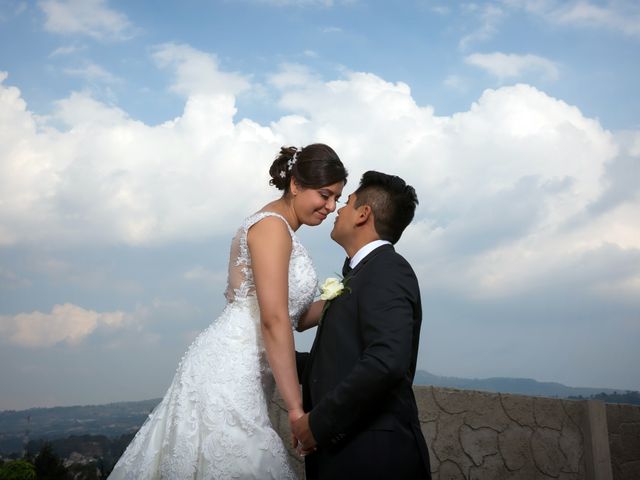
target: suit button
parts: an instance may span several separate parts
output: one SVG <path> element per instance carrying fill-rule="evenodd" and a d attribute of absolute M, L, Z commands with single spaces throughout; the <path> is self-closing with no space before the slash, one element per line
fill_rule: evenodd
<path fill-rule="evenodd" d="M 312 379 L 312 383 L 317 383 L 317 379 L 313 378 L 315 379 Z"/>

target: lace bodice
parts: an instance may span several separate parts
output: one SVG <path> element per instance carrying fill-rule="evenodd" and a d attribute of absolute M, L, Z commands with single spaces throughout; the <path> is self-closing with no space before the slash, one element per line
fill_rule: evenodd
<path fill-rule="evenodd" d="M 296 326 L 301 315 L 309 306 L 315 297 L 317 289 L 317 276 L 311 259 L 307 251 L 300 242 L 284 217 L 274 212 L 265 211 L 253 214 L 245 220 L 233 239 L 231 245 L 227 288 L 225 292 L 225 297 L 229 303 L 255 296 L 255 287 L 251 265 L 251 259 L 247 241 L 247 233 L 254 224 L 269 216 L 274 216 L 279 218 L 286 224 L 292 240 L 292 248 L 289 265 L 289 290 L 288 301 L 289 313 L 293 326 Z"/>

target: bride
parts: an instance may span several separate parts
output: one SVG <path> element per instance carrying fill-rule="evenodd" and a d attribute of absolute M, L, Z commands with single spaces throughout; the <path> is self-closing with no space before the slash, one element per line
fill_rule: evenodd
<path fill-rule="evenodd" d="M 319 226 L 334 209 L 346 182 L 347 172 L 336 153 L 326 144 L 313 144 L 300 149 L 283 147 L 270 168 L 270 184 L 283 191 L 283 195 L 246 219 L 232 240 L 226 293 L 227 303 L 221 315 L 195 339 L 181 360 L 173 380 L 163 399 L 138 432 L 110 474 L 109 479 L 280 479 L 295 478 L 283 443 L 271 424 L 268 415 L 268 403 L 273 392 L 275 382 L 287 408 L 290 425 L 304 414 L 296 369 L 292 326 L 303 330 L 318 322 L 321 304 L 311 305 L 316 293 L 317 279 L 310 257 L 294 233 L 301 225 Z"/>

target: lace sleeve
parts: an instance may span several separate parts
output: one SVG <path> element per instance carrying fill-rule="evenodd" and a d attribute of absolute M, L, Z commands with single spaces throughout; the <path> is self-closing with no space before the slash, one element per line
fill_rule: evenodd
<path fill-rule="evenodd" d="M 285 218 L 274 212 L 259 212 L 247 218 L 232 240 L 231 246 L 227 289 L 225 293 L 228 302 L 255 296 L 255 287 L 251 265 L 251 260 L 247 242 L 247 234 L 249 229 L 259 221 L 269 216 L 275 216 L 281 219 L 286 225 L 292 239 L 292 249 L 289 267 L 289 314 L 293 325 L 296 326 L 301 314 L 309 307 L 315 296 L 317 289 L 317 277 L 309 254 L 298 240 Z"/>

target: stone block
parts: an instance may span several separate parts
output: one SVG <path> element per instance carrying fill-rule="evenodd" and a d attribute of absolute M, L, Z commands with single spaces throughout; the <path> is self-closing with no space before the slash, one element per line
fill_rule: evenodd
<path fill-rule="evenodd" d="M 475 466 L 470 469 L 469 476 L 469 480 L 514 480 L 519 477 L 514 476 L 514 473 L 509 471 L 505 466 L 499 455 L 493 455 L 485 458 L 485 460 L 481 466 Z"/>
<path fill-rule="evenodd" d="M 571 420 L 581 431 L 584 435 L 586 423 L 588 423 L 586 406 L 584 401 L 572 400 L 561 400 L 560 402 L 565 413 Z"/>
<path fill-rule="evenodd" d="M 276 426 L 279 425 L 280 419 L 280 415 L 283 410 L 280 407 L 278 403 L 273 400 L 269 402 L 268 409 L 269 417 L 272 425 Z"/>
<path fill-rule="evenodd" d="M 558 477 L 566 460 L 560 450 L 559 444 L 560 432 L 552 429 L 544 428 L 540 428 L 533 432 L 531 440 L 531 447 L 535 464 L 538 469 L 544 474 L 553 477 Z"/>
<path fill-rule="evenodd" d="M 425 422 L 421 423 L 421 430 L 425 438 L 427 445 L 431 445 L 435 439 L 437 432 L 437 422 L 433 421 L 429 422 Z"/>
<path fill-rule="evenodd" d="M 533 428 L 535 425 L 535 419 L 533 413 L 533 397 L 529 397 L 506 394 L 499 394 L 500 400 L 506 414 L 509 418 L 516 422 L 521 426 L 525 426 Z"/>
<path fill-rule="evenodd" d="M 640 479 L 640 460 L 635 461 L 627 463 L 620 465 L 620 477 L 616 477 L 616 480 L 636 480 Z"/>
<path fill-rule="evenodd" d="M 451 460 L 447 460 L 440 465 L 440 467 L 437 478 L 440 480 L 466 480 L 466 477 L 461 468 L 458 464 Z"/>
<path fill-rule="evenodd" d="M 456 414 L 466 412 L 470 407 L 470 397 L 472 392 L 452 389 L 438 388 L 433 388 L 433 393 L 434 399 L 440 410 L 441 410 L 449 414 Z"/>
<path fill-rule="evenodd" d="M 499 431 L 504 430 L 511 422 L 504 410 L 499 395 L 491 393 L 477 392 L 470 392 L 469 409 L 465 416 L 465 423 L 475 429 L 486 427 Z"/>
<path fill-rule="evenodd" d="M 428 422 L 437 420 L 441 410 L 434 399 L 433 392 L 433 387 L 419 386 L 414 386 L 413 388 L 416 400 L 420 422 Z"/>
<path fill-rule="evenodd" d="M 274 403 L 279 406 L 281 410 L 287 411 L 287 409 L 284 401 L 276 388 L 274 391 L 273 396 L 272 394 L 271 402 Z"/>
<path fill-rule="evenodd" d="M 616 463 L 623 463 L 633 461 L 640 461 L 640 433 L 636 432 L 640 429 L 640 425 L 635 425 L 636 435 L 625 433 L 624 424 L 620 429 L 620 433 L 616 434 L 610 434 L 609 437 L 610 451 L 612 459 L 614 459 Z"/>
<path fill-rule="evenodd" d="M 605 404 L 608 428 L 609 432 L 617 433 L 622 423 L 640 423 L 640 407 L 631 405 L 621 404 Z"/>
<path fill-rule="evenodd" d="M 609 429 L 608 432 L 608 440 L 610 449 L 611 461 L 615 480 L 635 480 L 640 479 L 640 407 L 629 405 L 622 405 L 606 404 L 606 415 Z"/>
<path fill-rule="evenodd" d="M 548 398 L 540 397 L 534 399 L 534 416 L 537 425 L 543 427 L 556 430 L 561 430 L 564 418 L 566 416 L 560 400 Z"/>
<path fill-rule="evenodd" d="M 558 480 L 581 480 L 585 477 L 580 477 L 578 472 L 573 473 L 569 472 L 560 472 L 559 477 L 558 475 Z"/>
<path fill-rule="evenodd" d="M 580 464 L 583 460 L 584 456 L 584 438 L 581 431 L 569 417 L 566 417 L 564 422 L 559 441 L 560 448 L 566 459 L 566 464 L 562 471 L 569 473 L 575 473 L 579 471 Z"/>
<path fill-rule="evenodd" d="M 431 471 L 434 472 L 439 469 L 440 462 L 434 452 L 433 444 L 437 434 L 437 423 L 435 421 L 431 422 L 421 423 L 421 430 L 425 438 L 427 445 L 430 459 L 430 463 Z"/>
<path fill-rule="evenodd" d="M 484 457 L 498 453 L 498 432 L 489 428 L 474 429 L 466 425 L 462 425 L 460 432 L 460 440 L 463 450 L 472 460 L 476 466 L 482 465 Z"/>
<path fill-rule="evenodd" d="M 462 459 L 469 461 L 465 455 L 459 440 L 459 433 L 460 429 L 464 423 L 464 419 L 462 414 L 456 415 L 441 415 L 437 427 L 436 435 L 432 443 L 432 447 L 435 454 L 443 464 L 448 460 L 458 462 Z"/>
<path fill-rule="evenodd" d="M 622 423 L 620 426 L 619 431 L 621 435 L 629 440 L 636 439 L 640 440 L 640 423 Z M 640 450 L 638 452 L 640 455 Z"/>
<path fill-rule="evenodd" d="M 532 431 L 529 427 L 524 427 L 517 424 L 512 424 L 504 431 L 500 433 L 498 437 L 499 443 L 499 450 L 507 468 L 512 471 L 517 471 L 533 463 L 530 446 Z"/>

